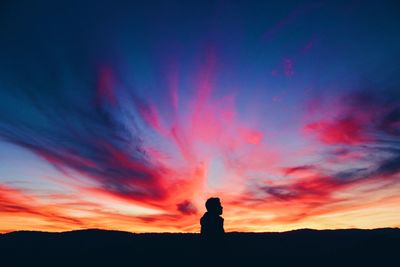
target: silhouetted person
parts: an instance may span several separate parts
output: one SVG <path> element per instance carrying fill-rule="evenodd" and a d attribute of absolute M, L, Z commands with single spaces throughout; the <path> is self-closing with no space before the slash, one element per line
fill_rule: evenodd
<path fill-rule="evenodd" d="M 201 228 L 201 234 L 204 236 L 211 237 L 215 237 L 220 236 L 224 234 L 224 227 L 223 229 L 224 219 L 219 215 L 222 215 L 223 211 L 223 207 L 221 206 L 220 199 L 215 197 L 212 197 L 207 200 L 205 204 L 207 211 L 202 217 L 200 220 Z"/>

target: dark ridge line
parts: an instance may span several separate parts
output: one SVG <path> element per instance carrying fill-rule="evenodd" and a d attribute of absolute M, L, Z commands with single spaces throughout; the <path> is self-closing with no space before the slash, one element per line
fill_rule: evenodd
<path fill-rule="evenodd" d="M 4 233 L 0 233 L 0 236 L 3 236 L 19 234 L 37 234 L 56 235 L 86 233 L 114 233 L 132 235 L 196 235 L 201 235 L 197 232 L 181 232 L 147 232 L 139 233 L 117 230 L 111 230 L 96 228 L 89 228 L 87 229 L 81 229 L 65 231 L 57 232 L 40 231 L 32 230 L 20 230 Z M 253 235 L 276 234 L 282 234 L 297 233 L 312 232 L 316 233 L 320 232 L 353 232 L 358 231 L 362 232 L 377 231 L 400 231 L 400 227 L 386 227 L 384 228 L 370 228 L 366 229 L 362 228 L 355 228 L 333 229 L 321 229 L 303 228 L 280 232 L 242 232 L 238 231 L 226 232 L 226 235 L 235 235 L 239 234 L 244 235 Z"/>

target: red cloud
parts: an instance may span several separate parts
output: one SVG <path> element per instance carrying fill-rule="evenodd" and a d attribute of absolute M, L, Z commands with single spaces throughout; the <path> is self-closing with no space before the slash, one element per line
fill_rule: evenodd
<path fill-rule="evenodd" d="M 36 197 L 26 194 L 21 190 L 9 187 L 10 186 L 0 185 L 0 216 L 4 219 L 0 223 L 0 230 L 7 228 L 10 229 L 16 226 L 10 225 L 1 225 L 7 223 L 7 217 L 12 216 L 18 216 L 23 217 L 27 220 L 29 218 L 35 218 L 45 222 L 45 229 L 48 229 L 54 226 L 59 229 L 64 228 L 74 229 L 84 227 L 84 223 L 79 219 L 66 215 L 64 209 L 53 204 L 44 204 Z M 58 226 L 61 223 L 63 227 Z M 17 231 L 21 229 L 13 229 Z"/>
<path fill-rule="evenodd" d="M 358 144 L 363 143 L 367 141 L 369 137 L 367 133 L 367 126 L 360 121 L 355 118 L 349 117 L 336 120 L 324 120 L 312 123 L 307 124 L 304 128 L 307 133 L 313 133 L 317 135 L 318 139 L 327 144 Z"/>

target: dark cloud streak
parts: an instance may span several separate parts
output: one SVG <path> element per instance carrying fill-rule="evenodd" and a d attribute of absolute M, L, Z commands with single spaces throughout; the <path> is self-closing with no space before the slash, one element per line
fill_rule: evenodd
<path fill-rule="evenodd" d="M 46 160 L 60 170 L 66 171 L 73 170 L 98 183 L 100 187 L 109 193 L 129 199 L 156 200 L 164 198 L 166 193 L 162 185 L 162 171 L 154 160 L 150 159 L 143 148 L 143 139 L 134 119 L 135 110 L 123 101 L 119 92 L 113 91 L 117 85 L 117 79 L 111 79 L 113 74 L 110 70 L 104 71 L 104 64 L 113 68 L 115 59 L 110 60 L 114 47 L 110 24 L 113 8 L 107 13 L 104 5 L 91 7 L 91 13 L 70 15 L 70 11 L 85 10 L 85 5 L 76 10 L 73 4 L 62 4 L 55 12 L 50 2 L 43 2 L 51 5 L 42 10 L 40 5 L 22 9 L 16 5 L 10 5 L 9 15 L 4 17 L 1 25 L 8 37 L 0 46 L 0 87 L 7 89 L 0 91 L 0 97 L 10 101 L 2 101 L 0 108 L 0 138 L 30 150 Z M 5 26 L 13 24 L 12 30 L 7 30 Z M 18 21 L 11 14 L 20 16 Z M 100 22 L 98 18 L 100 14 L 104 14 Z"/>

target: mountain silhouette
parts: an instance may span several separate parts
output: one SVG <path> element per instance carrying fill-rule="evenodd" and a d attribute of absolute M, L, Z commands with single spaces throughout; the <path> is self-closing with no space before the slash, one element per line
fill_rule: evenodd
<path fill-rule="evenodd" d="M 13 232 L 0 235 L 0 257 L 2 266 L 395 266 L 398 262 L 398 250 L 400 243 L 400 228 L 385 228 L 370 230 L 349 229 L 345 230 L 317 230 L 305 229 L 279 233 L 243 233 L 235 232 L 227 233 L 216 243 L 203 238 L 200 234 L 153 233 L 145 234 L 135 234 L 127 232 L 93 229 L 56 233 L 24 231 Z"/>

